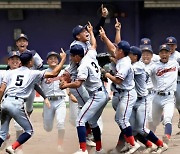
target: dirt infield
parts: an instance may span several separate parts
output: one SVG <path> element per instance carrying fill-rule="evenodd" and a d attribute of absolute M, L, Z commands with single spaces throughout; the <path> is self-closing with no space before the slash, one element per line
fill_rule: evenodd
<path fill-rule="evenodd" d="M 34 109 L 34 111 L 31 118 L 32 123 L 34 127 L 34 134 L 32 138 L 27 142 L 23 145 L 24 154 L 58 154 L 57 149 L 57 133 L 56 126 L 55 124 L 52 132 L 45 132 L 43 128 L 42 117 L 42 109 Z M 104 124 L 104 128 L 102 138 L 103 144 L 103 148 L 107 151 L 113 148 L 116 144 L 117 138 L 118 140 L 119 129 L 115 122 L 114 121 L 114 111 L 110 105 L 108 105 L 105 109 L 102 116 Z M 69 123 L 69 109 L 67 109 L 66 126 L 66 131 L 64 145 L 64 150 L 65 150 L 64 154 L 71 154 L 77 150 L 79 146 L 78 145 L 78 141 L 76 133 L 76 129 Z M 177 127 L 178 117 L 177 111 L 175 109 L 175 114 L 173 120 L 173 134 L 170 143 L 168 151 L 164 152 L 164 154 L 179 154 L 180 146 L 180 135 L 176 135 L 177 132 L 180 131 Z M 10 131 L 11 136 L 10 140 L 8 144 L 11 144 L 13 140 L 14 142 L 15 136 L 15 130 L 13 126 L 13 122 L 11 122 Z M 164 126 L 160 125 L 157 130 L 156 134 L 160 137 L 162 137 L 163 133 L 163 127 Z M 89 154 L 93 154 L 94 150 L 94 148 L 89 148 Z M 0 154 L 5 154 L 5 152 L 0 150 Z"/>

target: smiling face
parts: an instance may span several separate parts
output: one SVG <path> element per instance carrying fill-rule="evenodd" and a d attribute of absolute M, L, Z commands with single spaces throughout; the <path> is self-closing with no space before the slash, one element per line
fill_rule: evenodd
<path fill-rule="evenodd" d="M 26 51 L 28 45 L 28 41 L 24 38 L 20 38 L 20 39 L 16 41 L 16 45 L 18 48 L 18 49 L 21 53 L 25 51 Z"/>
<path fill-rule="evenodd" d="M 76 37 L 78 41 L 85 42 L 89 41 L 90 37 L 90 35 L 86 29 L 85 29 L 80 33 L 76 36 Z"/>
<path fill-rule="evenodd" d="M 177 45 L 175 44 L 169 44 L 167 45 L 171 48 L 170 49 L 171 54 L 174 53 L 177 47 Z"/>
<path fill-rule="evenodd" d="M 142 60 L 144 64 L 149 64 L 150 63 L 153 56 L 152 52 L 148 51 L 149 50 L 146 50 L 142 51 Z"/>
<path fill-rule="evenodd" d="M 59 61 L 58 60 L 57 56 L 54 55 L 50 55 L 52 56 L 49 56 L 47 60 L 47 64 L 48 64 L 50 68 L 55 68 L 57 65 Z"/>
<path fill-rule="evenodd" d="M 8 64 L 10 68 L 11 69 L 15 69 L 20 67 L 21 63 L 20 58 L 18 56 L 14 56 L 8 59 Z"/>
<path fill-rule="evenodd" d="M 169 59 L 170 55 L 170 52 L 166 50 L 162 49 L 164 50 L 162 50 L 159 52 L 160 60 L 162 63 L 167 63 Z"/>

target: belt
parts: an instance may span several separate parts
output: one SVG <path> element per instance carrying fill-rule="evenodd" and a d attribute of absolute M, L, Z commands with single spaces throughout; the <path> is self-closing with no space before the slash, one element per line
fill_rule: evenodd
<path fill-rule="evenodd" d="M 127 91 L 127 90 L 116 88 L 116 89 L 119 93 Z"/>
<path fill-rule="evenodd" d="M 142 100 L 144 98 L 142 97 L 137 97 L 137 100 Z"/>
<path fill-rule="evenodd" d="M 10 96 L 6 94 L 5 97 L 5 98 L 10 97 L 12 97 L 17 100 L 20 99 L 24 101 L 25 103 L 26 101 L 26 99 L 15 96 Z"/>
<path fill-rule="evenodd" d="M 148 90 L 148 94 L 154 94 L 156 92 L 153 90 Z"/>
<path fill-rule="evenodd" d="M 47 98 L 50 100 L 54 100 L 52 101 L 58 100 L 63 98 L 63 96 L 49 96 Z"/>
<path fill-rule="evenodd" d="M 180 81 L 177 81 L 177 84 L 180 84 Z"/>
<path fill-rule="evenodd" d="M 157 91 L 157 94 L 163 96 L 167 96 L 172 94 L 172 92 L 163 92 L 159 91 L 158 93 Z"/>
<path fill-rule="evenodd" d="M 101 87 L 96 90 L 98 91 L 102 91 L 102 87 Z"/>

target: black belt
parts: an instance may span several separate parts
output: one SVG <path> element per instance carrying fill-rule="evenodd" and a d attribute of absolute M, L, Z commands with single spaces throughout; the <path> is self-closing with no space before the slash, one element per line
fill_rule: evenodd
<path fill-rule="evenodd" d="M 63 96 L 49 96 L 47 98 L 50 100 L 54 100 L 52 101 L 58 100 L 63 98 Z"/>
<path fill-rule="evenodd" d="M 164 96 L 171 95 L 171 92 L 157 92 L 158 95 Z"/>
<path fill-rule="evenodd" d="M 156 92 L 153 90 L 148 90 L 148 94 L 154 94 Z"/>
<path fill-rule="evenodd" d="M 116 88 L 116 89 L 119 93 L 127 91 L 128 90 L 120 89 Z"/>
<path fill-rule="evenodd" d="M 97 92 L 98 91 L 102 91 L 102 87 L 98 88 Z"/>
<path fill-rule="evenodd" d="M 142 100 L 144 98 L 142 97 L 137 97 L 137 100 Z"/>
<path fill-rule="evenodd" d="M 25 103 L 26 99 L 15 96 L 8 96 L 6 93 L 5 98 L 10 97 L 12 97 L 16 99 L 16 100 L 21 99 L 22 99 Z"/>

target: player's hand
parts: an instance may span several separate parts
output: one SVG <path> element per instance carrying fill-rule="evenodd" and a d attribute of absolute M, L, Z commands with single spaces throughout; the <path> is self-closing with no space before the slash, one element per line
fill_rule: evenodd
<path fill-rule="evenodd" d="M 115 29 L 119 31 L 121 28 L 121 24 L 116 17 Z"/>
<path fill-rule="evenodd" d="M 101 74 L 104 78 L 105 76 L 105 75 L 107 72 L 105 69 L 101 68 L 100 67 Z"/>
<path fill-rule="evenodd" d="M 67 88 L 66 91 L 68 95 L 70 100 L 75 103 L 78 103 L 78 101 L 74 95 L 70 92 L 69 88 Z"/>
<path fill-rule="evenodd" d="M 109 13 L 107 8 L 103 6 L 103 3 L 101 6 L 102 17 L 106 17 L 105 18 L 107 17 Z"/>
<path fill-rule="evenodd" d="M 59 86 L 61 90 L 68 88 L 67 87 L 67 82 L 66 81 L 62 81 L 62 83 L 61 81 Z"/>
<path fill-rule="evenodd" d="M 59 77 L 60 81 L 66 81 L 68 83 L 72 82 L 71 81 L 71 76 L 69 72 L 65 71 L 60 77 L 60 79 Z"/>
<path fill-rule="evenodd" d="M 51 104 L 48 98 L 46 98 L 45 97 L 44 102 L 47 106 L 49 108 L 51 108 Z"/>
<path fill-rule="evenodd" d="M 61 60 L 65 60 L 66 58 L 66 54 L 63 49 L 62 47 L 61 50 L 60 56 Z"/>
<path fill-rule="evenodd" d="M 106 36 L 106 34 L 103 28 L 104 27 L 100 27 L 99 34 L 102 41 Z"/>
<path fill-rule="evenodd" d="M 93 32 L 93 27 L 89 21 L 88 20 L 87 29 L 89 33 Z"/>

